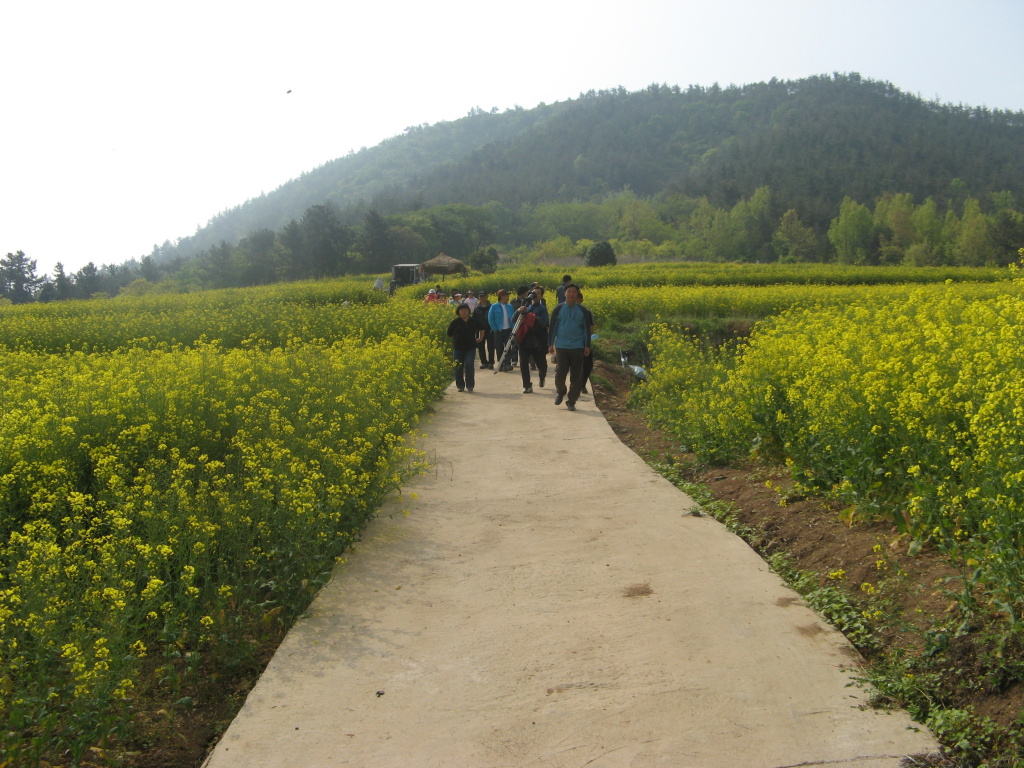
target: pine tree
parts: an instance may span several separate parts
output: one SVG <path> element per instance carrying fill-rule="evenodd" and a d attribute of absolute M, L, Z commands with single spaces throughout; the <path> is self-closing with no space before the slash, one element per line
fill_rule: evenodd
<path fill-rule="evenodd" d="M 618 262 L 613 249 L 610 243 L 606 241 L 602 241 L 594 244 L 588 251 L 586 257 L 586 266 L 599 266 L 614 265 Z"/>
<path fill-rule="evenodd" d="M 29 259 L 22 250 L 12 253 L 8 253 L 0 262 L 0 293 L 14 303 L 27 303 L 33 301 L 35 291 L 42 281 L 36 274 L 36 261 Z"/>

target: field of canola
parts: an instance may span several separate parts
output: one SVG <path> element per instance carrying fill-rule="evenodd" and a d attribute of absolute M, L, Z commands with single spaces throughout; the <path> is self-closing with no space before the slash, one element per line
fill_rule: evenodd
<path fill-rule="evenodd" d="M 846 520 L 886 519 L 908 535 L 912 550 L 927 542 L 948 556 L 962 576 L 959 599 L 968 615 L 976 609 L 1005 618 L 1008 637 L 1024 630 L 1024 321 L 1024 284 L 1014 279 L 987 297 L 971 284 L 914 289 L 880 302 L 869 290 L 844 302 L 794 306 L 757 325 L 748 340 L 715 348 L 662 324 L 651 328 L 652 366 L 641 400 L 649 418 L 668 428 L 684 444 L 709 463 L 755 457 L 789 465 L 799 487 L 844 502 Z"/>
<path fill-rule="evenodd" d="M 381 498 L 397 487 L 419 460 L 405 437 L 451 379 L 436 310 L 367 297 L 363 281 L 181 296 L 4 308 L 0 371 L 0 764 L 31 766 L 43 759 L 71 765 L 93 747 L 115 746 L 131 720 L 136 696 L 184 690 L 189 675 L 214 675 L 244 657 L 270 626 L 288 622 L 303 609 Z"/>
<path fill-rule="evenodd" d="M 173 699 L 196 674 L 215 678 L 247 656 L 269 630 L 285 627 L 302 611 L 381 499 L 421 465 L 408 436 L 451 379 L 444 333 L 451 311 L 422 303 L 423 285 L 401 289 L 390 301 L 361 278 L 255 289 L 0 308 L 0 765 L 74 764 L 125 744 L 139 702 Z M 992 271 L 872 270 L 860 285 L 854 271 L 638 265 L 576 271 L 598 323 L 651 323 L 654 360 L 643 400 L 651 416 L 704 456 L 719 458 L 759 453 L 788 461 L 803 482 L 847 499 L 858 515 L 898 508 L 898 522 L 916 535 L 939 541 L 978 571 L 977 594 L 1009 611 L 1020 611 L 1020 505 L 1022 312 L 1018 286 Z M 711 349 L 673 329 L 674 319 L 716 317 L 768 318 L 743 347 Z M 457 287 L 493 290 L 535 280 L 557 285 L 561 269 L 522 269 L 460 280 Z"/>

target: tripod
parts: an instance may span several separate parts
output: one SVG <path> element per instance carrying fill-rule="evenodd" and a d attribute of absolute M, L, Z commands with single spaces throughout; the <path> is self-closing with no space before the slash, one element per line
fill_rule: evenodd
<path fill-rule="evenodd" d="M 516 342 L 518 332 L 523 322 L 526 312 L 517 313 L 516 319 L 514 323 L 508 340 L 498 360 L 498 367 L 494 370 L 494 374 L 499 373 L 505 366 L 507 357 L 510 351 Z"/>

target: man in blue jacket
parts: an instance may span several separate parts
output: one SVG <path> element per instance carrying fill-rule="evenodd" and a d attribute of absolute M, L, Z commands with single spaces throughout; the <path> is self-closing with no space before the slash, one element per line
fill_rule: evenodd
<path fill-rule="evenodd" d="M 558 305 L 551 314 L 549 325 L 549 353 L 556 354 L 557 364 L 554 381 L 556 392 L 555 404 L 560 405 L 567 397 L 567 409 L 575 412 L 575 406 L 583 385 L 583 366 L 585 357 L 591 355 L 590 339 L 593 320 L 590 311 L 579 303 L 579 288 L 570 282 L 565 289 L 565 303 Z M 565 379 L 568 373 L 570 381 L 567 391 Z"/>

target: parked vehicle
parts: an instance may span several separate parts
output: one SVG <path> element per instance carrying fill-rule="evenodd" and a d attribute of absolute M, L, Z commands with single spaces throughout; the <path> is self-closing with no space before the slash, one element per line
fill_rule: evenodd
<path fill-rule="evenodd" d="M 418 284 L 424 281 L 424 277 L 419 264 L 397 264 L 392 266 L 391 271 L 392 277 L 388 292 L 393 292 L 396 288 L 408 285 Z"/>

